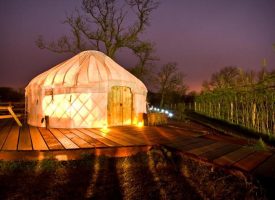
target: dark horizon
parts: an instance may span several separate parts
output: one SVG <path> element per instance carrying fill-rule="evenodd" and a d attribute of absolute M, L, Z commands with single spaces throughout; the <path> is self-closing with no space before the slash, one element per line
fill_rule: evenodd
<path fill-rule="evenodd" d="M 169 62 L 177 62 L 180 69 L 186 75 L 185 82 L 192 90 L 198 90 L 203 80 L 208 80 L 213 73 L 226 66 L 236 66 L 248 70 L 260 71 L 264 57 L 267 61 L 267 70 L 275 69 L 275 53 L 272 49 L 272 43 L 275 43 L 275 2 L 271 0 L 251 0 L 236 1 L 216 0 L 209 2 L 198 0 L 190 1 L 186 0 L 170 2 L 162 1 L 158 9 L 152 13 L 150 25 L 142 37 L 154 42 L 156 47 L 156 55 L 161 60 L 155 63 L 157 67 Z M 0 74 L 0 86 L 20 87 L 24 88 L 33 77 L 71 57 L 73 54 L 57 54 L 45 50 L 41 50 L 35 46 L 35 40 L 40 33 L 47 40 L 55 39 L 68 31 L 68 27 L 60 23 L 65 19 L 66 13 L 71 13 L 75 7 L 80 7 L 80 1 L 66 0 L 55 1 L 13 0 L 13 1 L 0 1 L 0 24 L 2 29 L 0 35 L 1 48 L 0 53 L 0 59 L 2 63 Z M 134 64 L 134 57 L 123 51 L 118 56 L 116 60 L 120 65 L 129 68 Z"/>

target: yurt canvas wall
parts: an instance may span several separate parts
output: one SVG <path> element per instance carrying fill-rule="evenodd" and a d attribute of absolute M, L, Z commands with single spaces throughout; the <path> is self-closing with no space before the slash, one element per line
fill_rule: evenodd
<path fill-rule="evenodd" d="M 89 127 L 87 128 L 97 127 L 134 124 L 141 120 L 139 116 L 146 112 L 146 100 L 147 90 L 143 83 L 103 53 L 96 51 L 85 51 L 39 75 L 32 80 L 26 88 L 27 107 L 28 117 L 28 123 L 33 126 L 46 127 L 46 121 L 51 128 L 74 128 Z"/>

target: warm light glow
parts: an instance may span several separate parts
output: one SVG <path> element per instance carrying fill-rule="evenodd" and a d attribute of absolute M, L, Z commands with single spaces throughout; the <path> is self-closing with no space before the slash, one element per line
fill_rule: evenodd
<path fill-rule="evenodd" d="M 124 121 L 123 124 L 126 125 L 131 125 L 132 120 L 130 119 L 128 119 Z"/>
<path fill-rule="evenodd" d="M 144 126 L 144 122 L 143 121 L 139 121 L 141 122 L 138 122 L 137 126 L 139 127 L 143 127 Z"/>
<path fill-rule="evenodd" d="M 63 154 L 59 155 L 56 155 L 55 158 L 59 161 L 67 161 L 68 160 L 68 156 L 66 155 L 61 155 Z"/>
<path fill-rule="evenodd" d="M 138 121 L 137 117 L 134 117 L 133 122 L 132 124 L 135 125 L 137 125 Z"/>
<path fill-rule="evenodd" d="M 75 127 L 102 127 L 106 120 L 104 118 L 105 114 L 105 110 L 103 101 L 98 103 L 98 99 L 104 98 L 104 96 L 100 94 L 82 93 L 71 93 L 69 94 L 54 94 L 54 96 L 50 95 L 43 98 L 42 106 L 43 112 L 42 116 L 49 116 L 51 120 L 51 123 L 57 123 L 59 124 L 64 123 L 71 124 Z"/>
<path fill-rule="evenodd" d="M 105 136 L 109 131 L 108 127 L 106 123 L 104 123 L 102 128 L 100 129 L 102 133 L 103 131 L 103 136 Z"/>

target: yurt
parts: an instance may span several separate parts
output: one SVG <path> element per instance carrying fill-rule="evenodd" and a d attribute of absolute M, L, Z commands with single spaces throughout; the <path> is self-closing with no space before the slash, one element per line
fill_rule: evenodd
<path fill-rule="evenodd" d="M 143 113 L 146 113 L 146 100 L 147 90 L 144 84 L 138 79 L 103 53 L 96 51 L 89 50 L 80 53 L 32 79 L 25 89 L 26 100 L 26 104 L 28 115 L 28 124 L 40 127 L 63 128 L 97 128 L 109 126 L 115 126 L 128 125 L 140 123 Z"/>

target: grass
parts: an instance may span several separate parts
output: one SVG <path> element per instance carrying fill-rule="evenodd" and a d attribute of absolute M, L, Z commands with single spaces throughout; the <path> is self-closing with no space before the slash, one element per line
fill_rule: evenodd
<path fill-rule="evenodd" d="M 254 149 L 258 151 L 267 151 L 268 149 L 267 145 L 265 143 L 262 139 L 261 137 L 253 146 Z"/>
<path fill-rule="evenodd" d="M 102 156 L 96 157 L 88 154 L 84 154 L 81 160 L 67 161 L 59 161 L 52 159 L 48 159 L 41 161 L 18 161 L 8 162 L 0 161 L 0 199 L 105 199 L 264 199 L 265 195 L 264 191 L 259 183 L 251 176 L 238 171 L 230 171 L 216 167 L 210 164 L 183 156 L 173 150 L 169 150 L 160 146 L 151 148 L 148 152 L 142 152 L 130 157 L 117 158 Z"/>

